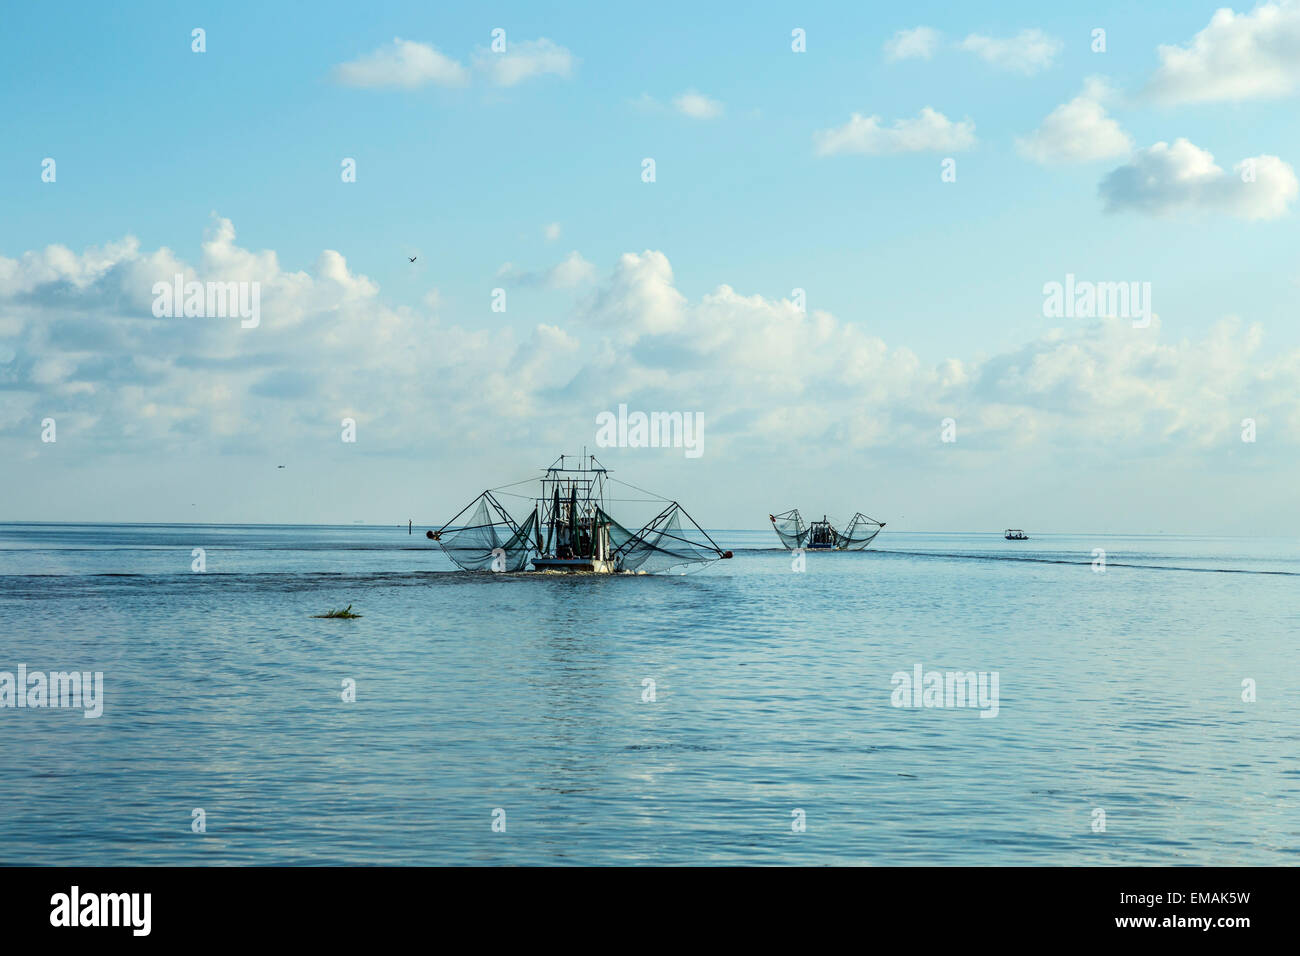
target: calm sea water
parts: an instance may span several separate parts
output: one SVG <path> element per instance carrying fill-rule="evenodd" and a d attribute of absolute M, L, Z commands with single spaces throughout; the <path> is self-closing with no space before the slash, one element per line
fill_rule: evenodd
<path fill-rule="evenodd" d="M 97 864 L 1294 864 L 1300 861 L 1300 609 L 1300 543 L 1293 539 L 1041 535 L 1017 544 L 997 536 L 882 533 L 869 553 L 811 554 L 798 574 L 770 531 L 714 533 L 737 557 L 685 576 L 577 577 L 459 573 L 422 538 L 398 528 L 0 524 L 0 669 L 103 671 L 104 715 L 86 720 L 78 710 L 0 709 L 0 863 Z M 892 674 L 922 669 L 998 672 L 1000 710 L 892 707 Z M 311 616 L 351 603 L 360 620 L 320 620 Z M 191 572 L 193 548 L 206 549 L 206 573 Z M 207 833 L 191 832 L 193 809 L 205 810 Z M 1106 572 L 1093 571 L 1093 548 L 1106 549 Z M 356 680 L 356 702 L 341 700 L 343 680 Z M 1244 679 L 1256 681 L 1257 701 L 1242 701 Z M 793 810 L 805 811 L 806 832 L 792 832 Z M 506 832 L 492 831 L 495 809 L 505 810 Z"/>

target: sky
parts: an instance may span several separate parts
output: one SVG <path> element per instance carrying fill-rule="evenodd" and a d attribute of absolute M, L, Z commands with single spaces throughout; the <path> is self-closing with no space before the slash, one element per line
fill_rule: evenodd
<path fill-rule="evenodd" d="M 1300 187 L 1300 2 L 1226 8 L 1184 3 L 982 6 L 753 3 L 731 12 L 687 4 L 313 4 L 41 4 L 10 9 L 0 41 L 0 520 L 442 524 L 478 491 L 527 477 L 563 453 L 594 452 L 619 477 L 682 502 L 706 528 L 762 528 L 773 511 L 871 515 L 897 530 L 1300 534 L 1295 475 L 1300 447 Z M 697 457 L 680 448 L 598 447 L 596 417 L 620 408 L 699 415 L 703 439 Z M 256 283 L 258 324 L 225 314 L 159 315 L 159 283 Z M 1134 298 L 1053 310 L 1048 289 L 1068 283 L 1124 283 Z"/>

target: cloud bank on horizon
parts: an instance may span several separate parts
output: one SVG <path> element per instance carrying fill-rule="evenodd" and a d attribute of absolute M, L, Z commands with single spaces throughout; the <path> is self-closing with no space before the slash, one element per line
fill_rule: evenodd
<path fill-rule="evenodd" d="M 282 448 L 332 435 L 341 417 L 353 417 L 366 431 L 369 450 L 416 450 L 485 433 L 545 441 L 547 422 L 588 419 L 620 400 L 649 408 L 706 409 L 713 447 L 789 447 L 826 442 L 854 449 L 932 445 L 941 419 L 956 416 L 965 434 L 992 451 L 1034 445 L 1207 451 L 1238 440 L 1240 408 L 1249 408 L 1292 454 L 1300 441 L 1300 351 L 1268 352 L 1261 327 L 1225 318 L 1204 341 L 1169 340 L 1156 317 L 1146 329 L 1114 317 L 1057 327 L 1011 351 L 987 356 L 954 356 L 928 367 L 910 350 L 823 311 L 720 286 L 692 301 L 677 288 L 669 258 L 656 250 L 626 253 L 600 271 L 575 252 L 542 274 L 505 270 L 501 282 L 592 288 L 579 296 L 569 325 L 537 324 L 526 337 L 385 302 L 373 280 L 353 272 L 340 252 L 323 249 L 311 271 L 286 271 L 275 252 L 243 249 L 228 218 L 213 218 L 198 263 L 183 262 L 166 248 L 146 250 L 131 236 L 78 252 L 56 246 L 0 260 L 0 337 L 14 353 L 0 371 L 8 395 L 0 435 L 24 443 L 44 415 L 57 418 L 61 436 L 102 448 L 179 449 L 236 439 L 246 451 Z M 231 319 L 153 316 L 153 286 L 178 274 L 193 282 L 255 281 L 261 286 L 262 321 L 250 330 Z M 428 416 L 428 408 L 454 409 L 454 416 Z"/>

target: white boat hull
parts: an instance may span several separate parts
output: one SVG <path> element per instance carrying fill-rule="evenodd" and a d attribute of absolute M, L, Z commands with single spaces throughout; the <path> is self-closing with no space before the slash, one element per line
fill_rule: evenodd
<path fill-rule="evenodd" d="M 591 558 L 567 559 L 544 557 L 539 557 L 532 560 L 533 570 L 566 573 L 614 573 L 616 569 L 614 561 Z"/>

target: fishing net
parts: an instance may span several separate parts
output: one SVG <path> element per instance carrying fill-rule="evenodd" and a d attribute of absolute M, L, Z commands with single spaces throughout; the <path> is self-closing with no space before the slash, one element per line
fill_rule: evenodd
<path fill-rule="evenodd" d="M 803 547 L 806 543 L 809 531 L 797 509 L 778 515 L 770 516 L 775 530 L 785 547 L 791 549 Z"/>
<path fill-rule="evenodd" d="M 868 546 L 884 525 L 861 513 L 855 514 L 845 530 L 840 531 L 828 520 L 815 521 L 810 525 L 806 524 L 796 508 L 781 514 L 770 516 L 774 529 L 785 547 L 792 549 L 805 548 L 848 550 L 862 550 Z"/>
<path fill-rule="evenodd" d="M 471 506 L 466 523 L 457 529 L 442 531 L 438 539 L 443 550 L 452 561 L 464 570 L 489 570 L 513 572 L 523 570 L 535 546 L 534 542 L 537 519 L 536 508 L 521 526 L 516 527 L 505 512 L 483 495 Z"/>
<path fill-rule="evenodd" d="M 838 547 L 847 550 L 861 550 L 867 547 L 885 525 L 861 513 L 857 513 L 844 531 L 838 533 Z"/>
<path fill-rule="evenodd" d="M 621 570 L 654 573 L 685 565 L 715 560 L 723 556 L 713 544 L 691 539 L 696 536 L 691 530 L 683 528 L 679 517 L 682 513 L 681 508 L 674 503 L 666 514 L 638 532 L 632 532 L 618 523 L 603 510 L 597 509 L 601 521 L 608 523 L 611 549 Z M 698 530 L 692 521 L 692 527 Z"/>

